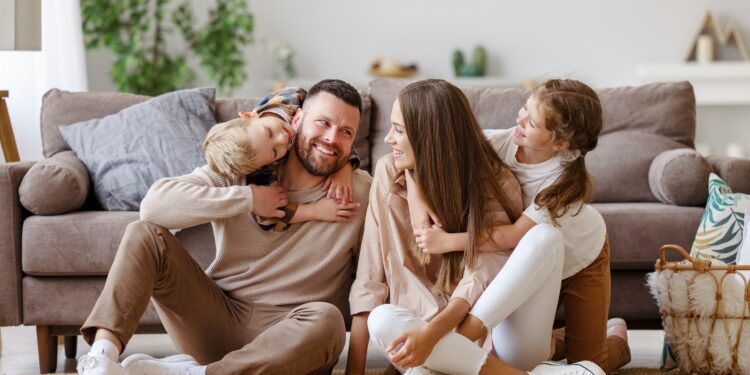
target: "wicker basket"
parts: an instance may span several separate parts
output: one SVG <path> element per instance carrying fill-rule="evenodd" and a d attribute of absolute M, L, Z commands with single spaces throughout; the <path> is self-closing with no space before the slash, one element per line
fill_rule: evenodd
<path fill-rule="evenodd" d="M 648 275 L 648 284 L 658 304 L 666 337 L 682 371 L 689 373 L 703 373 L 720 374 L 733 373 L 750 374 L 750 298 L 747 275 L 737 271 L 750 271 L 750 266 L 741 266 L 713 263 L 708 260 L 693 259 L 682 247 L 674 245 L 666 245 L 661 248 L 655 267 L 656 271 Z M 666 262 L 667 251 L 677 251 L 685 260 L 677 262 Z"/>

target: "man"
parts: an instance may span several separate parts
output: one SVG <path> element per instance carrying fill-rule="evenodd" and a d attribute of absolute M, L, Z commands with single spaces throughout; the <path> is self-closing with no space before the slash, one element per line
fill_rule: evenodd
<path fill-rule="evenodd" d="M 93 350 L 79 359 L 78 372 L 84 374 L 163 374 L 208 374 L 303 373 L 326 372 L 336 363 L 345 341 L 344 320 L 338 307 L 346 303 L 346 286 L 353 269 L 353 259 L 358 251 L 371 177 L 361 170 L 353 172 L 352 188 L 354 199 L 363 205 L 348 222 L 304 222 L 281 232 L 262 230 L 251 214 L 270 217 L 286 203 L 280 190 L 275 199 L 258 199 L 255 193 L 273 196 L 273 186 L 253 188 L 233 183 L 204 166 L 185 176 L 158 180 L 141 203 L 141 220 L 128 226 L 100 297 L 81 331 Z M 291 202 L 312 203 L 324 197 L 323 185 L 326 177 L 348 162 L 361 111 L 361 98 L 353 87 L 340 80 L 323 80 L 311 88 L 302 109 L 292 120 L 297 133 L 293 150 L 277 170 L 278 181 Z M 116 360 L 133 334 L 150 298 L 172 340 L 184 355 L 157 360 L 145 355 L 135 355 L 118 364 Z M 216 238 L 216 256 L 205 273 L 167 229 L 188 227 L 211 221 Z"/>

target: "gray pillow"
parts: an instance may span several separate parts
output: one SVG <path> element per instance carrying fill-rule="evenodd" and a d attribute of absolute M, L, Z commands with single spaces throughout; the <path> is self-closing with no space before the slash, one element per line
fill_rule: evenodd
<path fill-rule="evenodd" d="M 90 172 L 96 197 L 105 210 L 138 210 L 142 199 L 153 182 L 160 178 L 185 174 L 204 164 L 205 160 L 200 146 L 209 128 L 215 124 L 214 109 L 215 90 L 211 88 L 199 88 L 168 93 L 129 107 L 114 115 L 60 127 L 62 136 Z"/>

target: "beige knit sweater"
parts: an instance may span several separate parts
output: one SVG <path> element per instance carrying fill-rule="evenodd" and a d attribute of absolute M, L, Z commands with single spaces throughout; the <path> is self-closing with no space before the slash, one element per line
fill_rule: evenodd
<path fill-rule="evenodd" d="M 301 304 L 314 301 L 324 301 L 343 307 L 347 299 L 347 284 L 355 269 L 354 260 L 359 250 L 371 178 L 365 171 L 357 170 L 353 175 L 353 197 L 361 206 L 350 221 L 341 223 L 313 221 L 292 225 L 288 230 L 280 232 L 262 230 L 252 217 L 253 199 L 250 187 L 234 183 L 204 166 L 187 175 L 161 179 L 154 183 L 141 204 L 140 218 L 170 229 L 185 228 L 209 222 L 212 224 L 216 243 L 216 256 L 206 271 L 229 296 L 244 301 L 280 306 Z M 289 201 L 301 203 L 312 203 L 326 196 L 321 185 L 308 190 L 288 192 Z"/>

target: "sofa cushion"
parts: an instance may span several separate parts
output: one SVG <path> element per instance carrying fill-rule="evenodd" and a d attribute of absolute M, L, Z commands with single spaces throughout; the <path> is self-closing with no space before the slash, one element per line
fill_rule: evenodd
<path fill-rule="evenodd" d="M 648 184 L 648 173 L 652 160 L 663 151 L 677 148 L 692 147 L 695 134 L 695 104 L 692 86 L 686 82 L 657 83 L 640 86 L 597 89 L 604 111 L 604 124 L 597 148 L 586 156 L 586 161 L 597 188 L 595 202 L 657 201 Z M 463 90 L 469 100 L 482 129 L 514 127 L 518 111 L 530 94 L 520 89 L 481 89 L 471 88 Z M 370 83 L 370 93 L 373 103 L 374 113 L 371 133 L 373 161 L 390 151 L 390 147 L 383 140 L 390 127 L 390 111 L 398 93 L 409 82 L 380 79 Z"/>
<path fill-rule="evenodd" d="M 43 97 L 41 112 L 41 132 L 44 157 L 50 157 L 59 152 L 70 150 L 68 143 L 64 140 L 58 128 L 62 125 L 67 125 L 89 120 L 100 118 L 117 113 L 126 108 L 150 99 L 146 96 L 124 93 L 78 92 L 72 92 L 56 89 L 50 89 Z"/>
<path fill-rule="evenodd" d="M 702 207 L 686 207 L 676 206 L 659 203 L 598 203 L 591 205 L 602 214 L 607 227 L 611 250 L 610 260 L 611 270 L 629 270 L 652 271 L 660 248 L 664 244 L 673 243 L 688 248 L 701 219 L 703 211 Z"/>
<path fill-rule="evenodd" d="M 114 115 L 60 127 L 61 134 L 89 170 L 97 199 L 105 210 L 136 210 L 152 183 L 160 178 L 185 174 L 206 163 L 200 146 L 209 128 L 215 124 L 214 109 L 214 88 L 202 88 L 171 92 L 127 108 Z"/>
<path fill-rule="evenodd" d="M 649 183 L 649 169 L 654 159 L 664 151 L 686 147 L 681 144 L 665 137 L 642 132 L 630 131 L 624 131 L 600 135 L 597 147 L 586 155 L 586 162 L 587 168 L 594 181 L 596 190 L 593 202 L 654 202 L 658 201 L 652 192 Z"/>
<path fill-rule="evenodd" d="M 85 202 L 90 190 L 90 179 L 86 168 L 72 151 L 63 151 L 37 163 L 32 167 L 24 178 L 18 190 L 21 204 L 32 213 L 39 215 L 54 215 L 69 212 L 80 208 Z"/>
<path fill-rule="evenodd" d="M 140 218 L 138 212 L 125 211 L 117 212 L 85 211 L 53 216 L 30 216 L 23 223 L 21 254 L 23 272 L 29 275 L 42 276 L 65 276 L 106 275 L 111 266 L 125 230 L 128 224 Z M 210 224 L 183 229 L 176 235 L 196 261 L 205 269 L 213 259 L 215 252 L 214 238 Z"/>
<path fill-rule="evenodd" d="M 707 185 L 708 177 L 711 172 L 711 166 L 697 151 L 687 148 L 682 148 L 663 152 L 654 159 L 649 170 L 649 185 L 654 196 L 662 203 L 684 206 L 700 206 L 705 203 L 708 193 Z"/>
<path fill-rule="evenodd" d="M 708 198 L 705 208 L 705 212 L 702 218 L 693 243 L 690 255 L 695 258 L 717 260 L 729 264 L 736 264 L 736 256 L 742 241 L 742 230 L 744 223 L 744 212 L 750 208 L 750 195 L 732 192 L 728 185 L 715 174 L 711 173 L 708 182 Z"/>
<path fill-rule="evenodd" d="M 80 327 L 91 312 L 104 286 L 105 277 L 32 277 L 28 276 L 23 278 L 23 310 L 24 324 L 29 326 L 38 325 L 69 326 Z M 139 322 L 140 325 L 155 325 L 160 324 L 160 320 L 151 302 Z"/>

